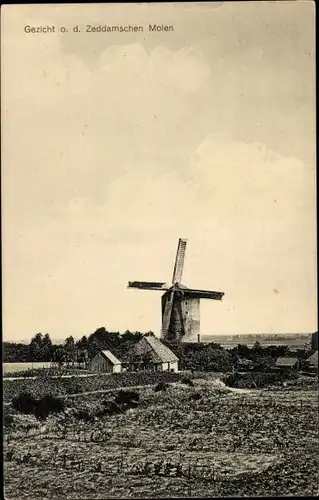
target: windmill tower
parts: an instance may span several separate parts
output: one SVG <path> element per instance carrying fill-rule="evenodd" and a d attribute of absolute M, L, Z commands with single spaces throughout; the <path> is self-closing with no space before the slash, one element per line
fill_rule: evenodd
<path fill-rule="evenodd" d="M 128 283 L 128 288 L 134 288 L 148 290 L 156 290 L 165 292 L 162 296 L 162 324 L 161 339 L 173 342 L 179 341 L 184 342 L 197 342 L 199 338 L 200 328 L 200 299 L 204 299 L 221 300 L 224 294 L 223 292 L 201 290 L 188 288 L 181 284 L 187 239 L 179 239 L 172 280 L 172 284 L 157 282 L 146 282 L 136 281 Z"/>

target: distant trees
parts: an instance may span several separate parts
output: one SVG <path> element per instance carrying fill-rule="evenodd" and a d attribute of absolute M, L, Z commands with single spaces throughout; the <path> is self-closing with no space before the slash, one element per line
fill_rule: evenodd
<path fill-rule="evenodd" d="M 220 371 L 220 372 L 232 370 L 233 362 L 233 358 L 232 353 L 223 348 L 218 344 L 213 343 L 209 344 L 194 343 L 190 344 L 184 343 L 175 344 L 167 342 L 164 342 L 176 355 L 179 359 L 179 369 L 183 370 L 204 371 Z"/>
<path fill-rule="evenodd" d="M 153 332 L 144 333 L 125 331 L 122 335 L 118 332 L 108 332 L 105 327 L 100 327 L 91 334 L 87 336 L 85 335 L 76 342 L 73 336 L 68 336 L 62 344 L 54 345 L 48 333 L 43 334 L 39 332 L 34 335 L 29 344 L 25 344 L 10 342 L 3 342 L 3 362 L 23 362 L 52 361 L 60 365 L 78 365 L 87 366 L 89 360 L 102 350 L 109 350 L 121 359 L 144 335 L 154 335 Z"/>
<path fill-rule="evenodd" d="M 29 345 L 30 355 L 32 360 L 39 361 L 51 361 L 53 353 L 53 347 L 51 339 L 48 333 L 44 335 L 41 333 L 37 333 L 31 340 Z"/>
<path fill-rule="evenodd" d="M 8 342 L 3 342 L 3 362 L 53 361 L 60 366 L 76 366 L 87 367 L 90 359 L 102 350 L 109 350 L 122 361 L 127 360 L 135 344 L 145 336 L 153 336 L 153 332 L 146 333 L 126 331 L 122 334 L 118 332 L 110 332 L 104 327 L 100 327 L 89 335 L 84 335 L 77 341 L 70 334 L 61 345 L 53 345 L 49 334 L 36 333 L 28 345 Z M 268 371 L 279 356 L 297 356 L 300 360 L 305 359 L 310 355 L 307 349 L 298 349 L 298 351 L 291 351 L 287 345 L 263 346 L 260 342 L 256 342 L 250 349 L 247 345 L 240 344 L 232 349 L 224 349 L 220 344 L 212 343 L 208 344 L 200 343 L 175 343 L 163 341 L 179 358 L 179 370 L 229 372 L 234 370 L 245 371 L 249 370 L 262 371 Z M 149 361 L 146 357 L 137 361 L 147 368 Z"/>
<path fill-rule="evenodd" d="M 3 345 L 3 362 L 25 362 L 32 361 L 32 357 L 30 354 L 30 350 L 29 345 L 20 343 L 4 342 Z"/>

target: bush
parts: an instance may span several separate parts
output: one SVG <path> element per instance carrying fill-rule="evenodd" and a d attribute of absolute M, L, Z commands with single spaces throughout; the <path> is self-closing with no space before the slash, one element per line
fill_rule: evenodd
<path fill-rule="evenodd" d="M 94 419 L 94 415 L 91 414 L 89 410 L 85 409 L 79 409 L 74 413 L 74 417 L 79 420 L 82 420 L 86 422 L 93 422 L 95 418 Z"/>
<path fill-rule="evenodd" d="M 122 409 L 116 402 L 108 400 L 106 400 L 102 402 L 104 409 L 103 413 L 107 415 L 112 415 L 117 414 L 122 412 Z"/>
<path fill-rule="evenodd" d="M 167 383 L 161 382 L 157 384 L 154 389 L 155 392 L 164 391 L 166 391 L 168 387 L 169 387 Z"/>
<path fill-rule="evenodd" d="M 133 391 L 128 391 L 120 390 L 117 395 L 115 399 L 115 402 L 118 404 L 126 404 L 134 402 L 136 403 L 139 401 L 140 397 L 138 393 Z"/>
<path fill-rule="evenodd" d="M 190 395 L 190 400 L 198 401 L 198 400 L 202 399 L 202 397 L 200 393 L 196 392 Z"/>
<path fill-rule="evenodd" d="M 4 429 L 10 428 L 12 426 L 14 419 L 14 418 L 11 412 L 6 408 L 4 408 L 4 414 L 3 421 Z"/>
<path fill-rule="evenodd" d="M 56 413 L 60 412 L 64 410 L 64 402 L 58 398 L 51 395 L 47 395 L 39 400 L 34 398 L 31 394 L 27 393 L 22 393 L 17 397 L 13 399 L 12 404 L 13 408 L 17 411 L 21 413 L 27 414 L 31 414 L 35 415 L 38 419 L 44 419 L 51 413 Z"/>
<path fill-rule="evenodd" d="M 62 400 L 51 395 L 46 395 L 38 402 L 35 413 L 36 417 L 42 419 L 46 419 L 49 414 L 54 413 L 59 413 L 63 411 L 65 406 L 63 401 Z"/>
<path fill-rule="evenodd" d="M 225 384 L 229 387 L 238 388 L 242 388 L 253 389 L 265 387 L 269 385 L 275 385 L 283 382 L 287 380 L 294 380 L 299 377 L 295 372 L 288 371 L 284 372 L 264 372 L 258 373 L 254 372 L 248 373 L 242 373 L 236 372 L 229 375 L 224 379 Z"/>
<path fill-rule="evenodd" d="M 38 401 L 31 394 L 27 393 L 23 393 L 13 399 L 12 404 L 13 408 L 17 411 L 21 413 L 28 414 L 35 414 L 36 408 L 37 410 Z"/>
<path fill-rule="evenodd" d="M 191 386 L 194 386 L 194 384 L 192 380 L 188 377 L 184 377 L 181 379 L 181 383 L 184 384 Z"/>

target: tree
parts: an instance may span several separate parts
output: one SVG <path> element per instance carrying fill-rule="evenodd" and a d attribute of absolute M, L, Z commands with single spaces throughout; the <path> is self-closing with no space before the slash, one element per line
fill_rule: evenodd
<path fill-rule="evenodd" d="M 76 347 L 80 349 L 87 349 L 88 345 L 89 342 L 87 337 L 84 335 L 80 340 L 76 342 Z"/>
<path fill-rule="evenodd" d="M 155 337 L 155 336 L 154 332 L 150 331 L 149 331 L 145 333 L 146 338 L 148 336 Z"/>
<path fill-rule="evenodd" d="M 53 357 L 54 361 L 61 367 L 65 361 L 66 360 L 65 351 L 63 348 L 64 347 L 58 347 L 55 351 Z"/>
<path fill-rule="evenodd" d="M 37 333 L 31 340 L 29 345 L 30 349 L 30 353 L 33 361 L 42 361 L 43 359 L 43 336 L 41 333 Z"/>
<path fill-rule="evenodd" d="M 50 337 L 48 333 L 46 333 L 42 339 L 42 344 L 41 348 L 42 352 L 42 359 L 45 361 L 49 361 L 52 359 L 53 349 L 52 342 Z"/>
<path fill-rule="evenodd" d="M 65 351 L 65 356 L 67 364 L 69 365 L 70 361 L 71 363 L 75 363 L 76 359 L 76 349 L 74 339 L 72 336 L 69 336 L 65 341 L 63 347 L 64 353 Z"/>

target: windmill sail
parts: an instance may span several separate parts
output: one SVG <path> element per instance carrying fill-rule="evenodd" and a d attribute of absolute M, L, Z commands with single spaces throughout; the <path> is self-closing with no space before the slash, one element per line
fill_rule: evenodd
<path fill-rule="evenodd" d="M 188 289 L 184 291 L 183 292 L 185 297 L 193 298 L 208 299 L 218 300 L 222 300 L 224 293 L 222 292 L 212 291 L 206 290 Z"/>
<path fill-rule="evenodd" d="M 174 268 L 173 277 L 173 284 L 181 282 L 184 264 L 185 255 L 187 240 L 185 239 L 179 239 L 176 257 Z"/>
<path fill-rule="evenodd" d="M 165 283 L 161 282 L 150 282 L 138 281 L 134 281 L 132 282 L 128 282 L 128 288 L 134 288 L 150 290 L 167 290 L 168 288 Z"/>

